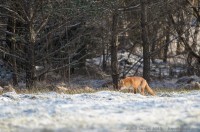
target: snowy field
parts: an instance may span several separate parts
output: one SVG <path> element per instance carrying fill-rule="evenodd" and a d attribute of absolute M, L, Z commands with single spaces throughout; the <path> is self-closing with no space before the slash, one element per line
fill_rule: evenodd
<path fill-rule="evenodd" d="M 72 95 L 64 94 L 58 94 L 53 92 L 40 94 L 23 94 L 7 93 L 0 96 L 0 132 L 7 132 L 11 131 L 16 132 L 39 131 L 46 132 L 51 131 L 62 132 L 95 131 L 106 132 L 111 131 L 116 132 L 120 131 L 149 132 L 158 132 L 162 131 L 171 132 L 200 132 L 200 91 L 195 91 L 180 93 L 158 93 L 156 97 L 148 96 L 143 96 L 139 94 L 126 93 L 103 91 L 95 93 L 79 94 Z"/>

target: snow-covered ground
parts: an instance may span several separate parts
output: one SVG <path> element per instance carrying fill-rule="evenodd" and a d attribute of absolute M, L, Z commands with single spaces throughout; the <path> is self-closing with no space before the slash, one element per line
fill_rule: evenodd
<path fill-rule="evenodd" d="M 37 94 L 24 94 L 6 93 L 0 96 L 0 132 L 15 131 L 19 132 L 34 131 L 55 131 L 59 132 L 72 131 L 100 131 L 104 132 L 111 131 L 115 132 L 119 131 L 150 132 L 158 132 L 162 131 L 173 132 L 200 132 L 200 91 L 193 91 L 185 93 L 158 93 L 156 97 L 148 96 L 143 96 L 139 94 L 125 93 L 110 91 L 102 91 L 95 93 L 89 93 L 69 95 L 70 94 L 58 94 L 53 92 Z"/>

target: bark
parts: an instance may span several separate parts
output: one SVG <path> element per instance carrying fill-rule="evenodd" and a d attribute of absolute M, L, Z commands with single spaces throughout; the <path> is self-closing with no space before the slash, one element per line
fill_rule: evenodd
<path fill-rule="evenodd" d="M 6 37 L 6 42 L 10 50 L 11 55 L 12 54 L 15 54 L 16 50 L 16 43 L 15 36 L 10 34 L 7 34 Z M 11 61 L 13 73 L 12 75 L 13 85 L 16 86 L 18 85 L 18 81 L 17 70 L 17 64 L 16 59 L 15 57 L 11 57 L 10 61 L 11 59 Z M 12 17 L 9 17 L 8 19 L 7 26 L 8 24 L 7 28 L 7 32 L 8 31 L 14 34 L 16 33 L 16 19 Z M 5 61 L 7 60 L 8 62 L 9 58 L 9 56 Z"/>
<path fill-rule="evenodd" d="M 27 54 L 27 59 L 26 57 L 27 61 L 28 61 L 29 58 L 30 60 L 30 61 L 25 64 L 27 64 L 26 67 L 26 88 L 30 89 L 34 87 L 35 85 L 35 80 L 34 75 L 35 71 L 34 73 L 35 69 L 33 68 L 36 68 L 32 66 L 32 62 L 33 58 L 32 60 L 33 57 L 31 57 L 31 54 Z M 32 52 L 33 51 L 27 50 L 28 51 Z M 25 46 L 28 47 L 30 46 Z"/>
<path fill-rule="evenodd" d="M 35 77 L 36 73 L 35 68 L 35 50 L 34 48 L 36 40 L 36 34 L 34 30 L 34 25 L 32 17 L 33 17 L 33 9 L 30 1 L 29 3 L 28 1 L 26 11 L 28 12 L 28 16 L 30 20 L 27 20 L 27 24 L 26 31 L 27 32 L 26 37 L 25 51 L 26 57 L 26 86 L 29 90 L 30 89 L 35 87 L 35 79 L 36 81 Z"/>
<path fill-rule="evenodd" d="M 148 40 L 147 24 L 147 11 L 146 0 L 140 0 L 141 10 L 141 31 L 142 29 L 141 35 L 143 47 L 143 76 L 148 82 L 150 79 L 150 48 Z"/>
<path fill-rule="evenodd" d="M 177 40 L 177 41 L 176 54 L 179 55 L 180 54 L 182 50 L 181 45 L 182 41 L 181 43 L 180 36 Z"/>
<path fill-rule="evenodd" d="M 106 51 L 106 47 L 103 36 L 102 38 L 102 54 L 103 58 L 102 63 L 102 70 L 105 71 L 106 71 L 106 65 L 107 67 L 106 62 L 106 53 L 105 49 Z"/>
<path fill-rule="evenodd" d="M 197 44 L 198 37 L 199 29 L 198 25 L 196 25 L 193 39 L 193 43 L 191 47 L 193 47 L 193 50 L 196 51 L 198 43 Z"/>
<path fill-rule="evenodd" d="M 34 44 L 33 39 L 32 41 L 30 37 L 31 33 L 30 31 L 32 31 L 31 30 L 29 26 L 29 28 L 30 30 L 29 30 L 29 34 L 27 36 L 27 41 L 28 41 L 25 45 L 26 62 L 26 87 L 29 89 L 33 88 L 35 84 L 35 61 L 34 56 L 35 58 L 34 48 Z"/>
<path fill-rule="evenodd" d="M 113 15 L 112 22 L 112 34 L 111 38 L 112 36 L 111 41 L 111 67 L 112 73 L 113 87 L 114 89 L 118 89 L 118 81 L 119 77 L 118 70 L 118 62 L 117 55 L 118 47 L 116 42 L 117 36 L 117 23 L 118 15 L 116 11 L 115 11 Z"/>
<path fill-rule="evenodd" d="M 157 44 L 156 40 L 158 36 L 157 33 L 158 35 L 158 31 L 157 27 L 154 27 L 153 29 L 153 33 L 152 37 L 153 37 L 151 45 L 151 50 L 150 48 L 151 52 L 154 52 L 156 50 L 156 46 Z M 150 57 L 152 58 L 151 59 L 152 63 L 155 63 L 155 55 Z"/>
<path fill-rule="evenodd" d="M 164 53 L 163 62 L 165 62 L 166 64 L 167 60 L 167 56 L 168 50 L 170 39 L 170 35 L 169 28 L 167 28 L 166 31 L 166 38 L 165 42 L 166 44 L 164 48 Z"/>

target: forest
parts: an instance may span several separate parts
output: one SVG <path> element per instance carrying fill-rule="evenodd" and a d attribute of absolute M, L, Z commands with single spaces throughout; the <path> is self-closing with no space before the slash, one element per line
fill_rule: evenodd
<path fill-rule="evenodd" d="M 0 38 L 1 36 L 0 54 L 2 67 L 6 67 L 6 71 L 2 73 L 1 77 L 4 82 L 8 82 L 17 87 L 19 82 L 24 82 L 28 89 L 35 87 L 36 81 L 47 81 L 49 77 L 53 74 L 60 77 L 63 81 L 70 83 L 70 78 L 84 72 L 87 77 L 88 69 L 96 69 L 96 72 L 100 71 L 111 77 L 114 88 L 118 89 L 118 80 L 128 75 L 135 75 L 142 76 L 150 82 L 150 78 L 157 78 L 161 77 L 162 71 L 157 76 L 150 72 L 157 69 L 151 68 L 150 64 L 156 64 L 158 70 L 161 63 L 155 63 L 159 60 L 170 67 L 168 73 L 170 77 L 189 75 L 200 75 L 200 69 L 199 65 L 200 61 L 200 44 L 199 27 L 200 15 L 199 11 L 200 6 L 198 0 L 150 0 L 152 1 L 143 0 L 139 1 L 135 0 L 111 0 L 107 1 L 95 0 L 16 0 L 1 1 L 0 9 L 1 11 Z M 101 62 L 97 65 L 88 62 L 88 60 L 99 57 Z M 174 76 L 173 70 L 176 66 L 185 68 Z M 120 52 L 125 52 L 129 54 L 126 58 L 120 59 L 118 55 Z M 139 58 L 135 63 L 131 60 L 130 56 L 135 56 Z M 141 72 L 137 71 L 140 67 L 144 67 Z M 4 76 L 9 74 L 7 78 Z M 136 71 L 131 73 L 129 71 Z M 93 72 L 88 74 L 95 74 Z"/>
<path fill-rule="evenodd" d="M 7 132 L 16 131 L 25 132 L 34 131 L 43 132 L 90 131 L 107 132 L 111 131 L 158 132 L 199 132 L 200 130 L 200 57 L 200 0 L 0 0 L 0 132 Z"/>

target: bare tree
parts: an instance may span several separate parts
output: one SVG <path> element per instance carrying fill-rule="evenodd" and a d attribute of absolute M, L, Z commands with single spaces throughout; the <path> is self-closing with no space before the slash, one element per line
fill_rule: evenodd
<path fill-rule="evenodd" d="M 10 56 L 16 73 L 17 71 L 16 64 L 19 64 L 20 69 L 25 70 L 26 76 L 26 84 L 27 88 L 32 88 L 37 78 L 42 75 L 46 73 L 51 69 L 51 71 L 59 70 L 69 66 L 69 65 L 75 65 L 75 63 L 85 63 L 84 55 L 85 57 L 86 53 L 85 53 L 87 46 L 85 41 L 89 32 L 81 29 L 84 23 L 83 15 L 79 15 L 86 12 L 79 12 L 79 9 L 76 13 L 71 11 L 77 9 L 70 5 L 71 4 L 77 5 L 76 3 L 72 3 L 65 1 L 34 0 L 24 1 L 23 0 L 17 1 L 9 0 L 7 5 L 1 5 L 0 7 L 5 11 L 4 15 L 8 17 L 9 23 L 8 31 L 3 31 L 8 33 L 7 38 L 7 45 L 11 45 L 10 51 L 6 52 L 7 48 L 1 47 L 1 51 Z M 49 67 L 44 72 L 36 73 L 35 65 L 44 65 L 44 67 Z M 73 53 L 65 52 L 69 47 L 73 47 L 74 52 L 70 51 Z M 14 63 L 17 56 L 19 59 L 20 63 Z M 20 33 L 15 31 L 16 29 L 20 29 L 22 31 Z M 16 26 L 15 22 L 19 22 L 22 24 Z M 70 60 L 71 64 L 66 64 L 67 61 Z M 19 46 L 16 49 L 15 43 Z M 17 39 L 17 42 L 13 41 Z M 9 38 L 14 38 L 13 40 Z M 45 65 L 50 65 L 50 67 Z M 86 9 L 82 10 L 85 11 Z"/>
<path fill-rule="evenodd" d="M 141 35 L 143 47 L 143 76 L 148 82 L 150 78 L 150 55 L 149 51 L 150 53 L 150 48 L 148 39 L 147 24 L 147 9 L 146 0 L 140 0 L 141 12 L 141 31 L 142 29 Z"/>
<path fill-rule="evenodd" d="M 117 28 L 118 12 L 116 10 L 113 12 L 112 23 L 112 33 L 111 38 L 112 36 L 111 41 L 111 65 L 112 73 L 113 85 L 114 89 L 118 89 L 118 80 L 119 76 L 118 69 L 118 62 L 117 55 L 118 49 L 116 38 L 117 40 Z"/>

